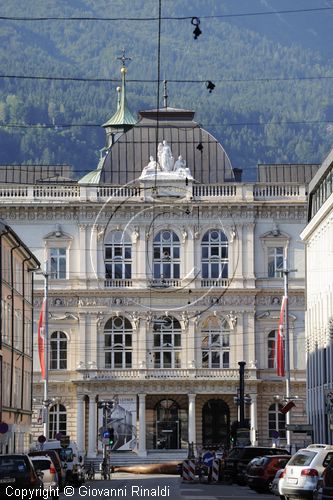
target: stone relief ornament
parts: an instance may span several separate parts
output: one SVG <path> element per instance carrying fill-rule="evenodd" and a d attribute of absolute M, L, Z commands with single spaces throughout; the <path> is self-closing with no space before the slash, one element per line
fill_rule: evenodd
<path fill-rule="evenodd" d="M 226 315 L 227 321 L 228 319 L 229 326 L 231 330 L 234 330 L 237 324 L 237 316 L 236 316 L 234 311 L 231 311 L 230 313 Z"/>

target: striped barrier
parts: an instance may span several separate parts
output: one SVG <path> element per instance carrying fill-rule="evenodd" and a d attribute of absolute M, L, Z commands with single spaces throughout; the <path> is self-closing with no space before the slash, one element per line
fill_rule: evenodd
<path fill-rule="evenodd" d="M 189 482 L 191 481 L 195 481 L 195 462 L 191 460 L 184 460 L 182 466 L 182 480 L 185 481 Z"/>
<path fill-rule="evenodd" d="M 214 482 L 218 482 L 219 480 L 220 463 L 220 459 L 214 459 L 212 463 L 212 470 L 211 481 Z"/>

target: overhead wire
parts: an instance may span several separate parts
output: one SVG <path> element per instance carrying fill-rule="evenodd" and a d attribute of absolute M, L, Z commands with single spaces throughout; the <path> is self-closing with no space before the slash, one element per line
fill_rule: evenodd
<path fill-rule="evenodd" d="M 297 9 L 291 9 L 267 11 L 263 11 L 219 14 L 214 15 L 184 16 L 168 16 L 132 17 L 109 17 L 87 16 L 0 16 L 0 20 L 15 21 L 93 21 L 104 21 L 108 22 L 113 21 L 135 21 L 140 22 L 166 20 L 191 20 L 196 17 L 200 17 L 200 19 L 218 19 L 244 17 L 289 14 L 303 13 L 324 12 L 333 10 L 333 7 L 325 6 L 327 7 L 320 7 Z"/>

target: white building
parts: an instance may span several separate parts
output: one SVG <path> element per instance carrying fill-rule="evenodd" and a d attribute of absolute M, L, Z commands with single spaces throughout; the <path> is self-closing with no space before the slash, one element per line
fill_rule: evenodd
<path fill-rule="evenodd" d="M 333 331 L 333 203 L 333 149 L 323 163 L 311 182 L 309 188 L 309 202 L 308 223 L 301 235 L 306 244 L 306 279 L 307 283 L 306 326 L 307 366 L 307 390 L 309 419 L 313 425 L 315 442 L 332 443 L 333 381 L 333 351 L 332 347 Z"/>
<path fill-rule="evenodd" d="M 283 402 L 285 380 L 277 377 L 274 365 L 275 341 L 283 289 L 281 271 L 283 250 L 287 247 L 290 267 L 298 269 L 290 278 L 290 324 L 291 390 L 299 399 L 290 419 L 294 423 L 305 422 L 304 250 L 299 236 L 306 222 L 306 184 L 312 173 L 312 166 L 297 165 L 259 166 L 257 183 L 244 183 L 237 179 L 223 147 L 193 120 L 194 112 L 170 107 L 141 112 L 138 123 L 128 109 L 125 91 L 125 67 L 117 112 L 106 124 L 107 146 L 96 170 L 86 175 L 79 183 L 68 181 L 56 166 L 43 182 L 36 182 L 44 173 L 30 168 L 27 179 L 0 185 L 1 216 L 8 220 L 40 260 L 49 262 L 50 276 L 49 304 L 50 366 L 49 391 L 51 400 L 49 438 L 60 432 L 70 434 L 91 457 L 101 448 L 97 431 L 102 425 L 102 413 L 96 401 L 112 399 L 118 403 L 111 417 L 116 437 L 115 449 L 132 449 L 143 455 L 154 449 L 186 450 L 190 441 L 201 447 L 229 445 L 231 423 L 237 419 L 237 406 L 234 401 L 239 387 L 239 361 L 245 361 L 245 392 L 249 397 L 245 415 L 250 421 L 251 443 L 270 444 L 275 431 L 280 431 L 280 444 L 285 444 L 284 416 L 279 411 L 278 395 Z M 35 363 L 35 438 L 42 433 L 42 424 L 37 422 L 43 391 L 37 357 Z M 41 306 L 43 281 L 39 278 L 40 292 L 36 294 L 36 305 Z M 307 436 L 295 435 L 293 441 L 303 444 Z"/>

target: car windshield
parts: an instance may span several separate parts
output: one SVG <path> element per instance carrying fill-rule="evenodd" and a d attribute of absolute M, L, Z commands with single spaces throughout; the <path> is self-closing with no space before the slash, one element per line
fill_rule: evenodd
<path fill-rule="evenodd" d="M 306 451 L 302 451 L 304 452 L 297 453 L 292 457 L 288 464 L 288 466 L 309 466 L 317 454 L 316 452 Z"/>
<path fill-rule="evenodd" d="M 0 456 L 0 472 L 4 473 L 5 472 L 15 471 L 16 472 L 25 472 L 27 468 L 25 461 L 20 457 L 12 457 Z"/>
<path fill-rule="evenodd" d="M 49 460 L 37 459 L 39 460 L 33 459 L 33 464 L 35 469 L 44 470 L 49 470 L 50 468 L 51 463 Z"/>

